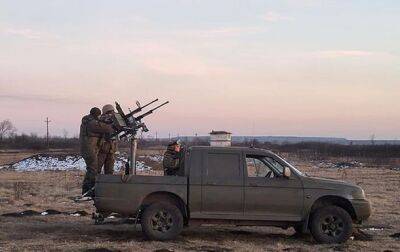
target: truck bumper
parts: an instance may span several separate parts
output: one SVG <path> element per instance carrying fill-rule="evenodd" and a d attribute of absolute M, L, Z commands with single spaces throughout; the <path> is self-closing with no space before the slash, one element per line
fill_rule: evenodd
<path fill-rule="evenodd" d="M 351 202 L 355 211 L 356 217 L 356 221 L 359 223 L 369 218 L 371 214 L 371 205 L 369 201 L 365 199 L 352 199 Z"/>

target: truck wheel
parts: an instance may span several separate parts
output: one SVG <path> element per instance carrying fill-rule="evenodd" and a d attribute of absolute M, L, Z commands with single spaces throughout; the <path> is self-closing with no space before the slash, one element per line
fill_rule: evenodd
<path fill-rule="evenodd" d="M 153 240 L 158 240 L 162 241 L 169 240 L 176 238 L 181 232 L 183 228 L 183 217 L 181 212 L 175 205 L 167 203 L 153 203 L 145 209 L 143 214 L 141 218 L 141 222 L 142 230 L 144 234 L 148 239 Z"/>
<path fill-rule="evenodd" d="M 350 237 L 352 233 L 352 219 L 348 212 L 341 208 L 336 206 L 327 206 L 316 210 L 311 217 L 311 222 L 310 227 L 312 235 L 317 242 L 322 243 L 343 243 L 347 241 Z"/>

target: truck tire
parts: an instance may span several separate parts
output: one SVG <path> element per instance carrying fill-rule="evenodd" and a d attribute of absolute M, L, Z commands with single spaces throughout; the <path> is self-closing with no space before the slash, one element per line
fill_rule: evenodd
<path fill-rule="evenodd" d="M 311 217 L 310 229 L 313 237 L 317 242 L 322 243 L 343 243 L 347 241 L 350 237 L 353 230 L 352 219 L 348 212 L 341 208 L 336 206 L 326 206 L 316 210 Z"/>
<path fill-rule="evenodd" d="M 141 217 L 141 221 L 142 231 L 147 238 L 151 240 L 157 240 L 162 241 L 171 240 L 177 237 L 181 232 L 183 228 L 183 217 L 181 211 L 175 205 L 167 203 L 161 202 L 159 203 L 154 203 L 147 207 L 144 211 Z"/>

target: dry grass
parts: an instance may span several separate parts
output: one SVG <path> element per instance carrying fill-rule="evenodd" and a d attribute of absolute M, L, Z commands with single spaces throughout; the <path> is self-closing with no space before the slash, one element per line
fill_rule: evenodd
<path fill-rule="evenodd" d="M 75 217 L 66 215 L 40 216 L 18 218 L 12 217 L 0 217 L 0 251 L 51 251 L 55 250 L 76 251 L 98 248 L 105 248 L 110 250 L 133 251 L 264 251 L 313 251 L 326 250 L 335 251 L 339 250 L 354 251 L 400 251 L 400 241 L 389 236 L 394 233 L 400 232 L 400 198 L 397 191 L 400 185 L 400 172 L 376 167 L 350 169 L 345 172 L 326 168 L 316 169 L 305 163 L 300 163 L 299 167 L 308 174 L 332 178 L 344 178 L 362 186 L 373 205 L 373 214 L 367 225 L 388 227 L 381 231 L 367 231 L 374 236 L 374 241 L 363 241 L 353 240 L 343 245 L 318 245 L 313 242 L 311 237 L 307 236 L 300 238 L 293 237 L 293 230 L 284 230 L 276 228 L 262 227 L 245 227 L 215 226 L 192 227 L 185 230 L 178 240 L 170 242 L 153 242 L 144 240 L 140 231 L 140 226 L 123 224 L 117 219 L 107 219 L 105 225 L 95 226 L 90 216 L 82 217 Z M 80 210 L 84 210 L 89 213 L 95 210 L 91 203 L 77 204 L 68 198 L 79 194 L 83 173 L 79 172 L 24 172 L 0 171 L 0 214 L 26 210 L 43 211 L 49 209 L 72 212 Z"/>
<path fill-rule="evenodd" d="M 27 151 L 27 152 L 9 151 L 4 151 L 0 152 L 0 166 L 3 165 L 7 165 L 11 164 L 20 160 L 31 156 L 32 155 L 36 154 L 35 152 Z"/>

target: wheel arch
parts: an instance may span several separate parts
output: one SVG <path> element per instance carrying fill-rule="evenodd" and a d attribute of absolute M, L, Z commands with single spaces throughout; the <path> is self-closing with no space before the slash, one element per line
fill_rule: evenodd
<path fill-rule="evenodd" d="M 334 195 L 327 195 L 319 198 L 315 201 L 314 202 L 310 210 L 309 215 L 310 216 L 318 209 L 322 207 L 331 205 L 336 206 L 342 208 L 347 212 L 348 212 L 354 222 L 357 218 L 355 210 L 353 206 L 349 200 L 343 197 Z"/>
<path fill-rule="evenodd" d="M 175 205 L 181 212 L 185 222 L 185 225 L 188 221 L 189 217 L 189 212 L 185 203 L 183 199 L 176 194 L 171 192 L 163 191 L 156 191 L 158 192 L 153 192 L 144 197 L 141 203 L 141 209 L 143 209 L 152 204 L 152 203 L 161 202 L 169 203 Z"/>
<path fill-rule="evenodd" d="M 336 206 L 343 208 L 346 212 L 348 212 L 354 222 L 358 219 L 357 218 L 355 210 L 353 206 L 349 200 L 343 197 L 335 195 L 326 195 L 320 197 L 316 200 L 313 203 L 308 213 L 302 223 L 302 231 L 305 232 L 309 229 L 312 214 L 318 209 L 322 207 L 331 205 Z"/>

